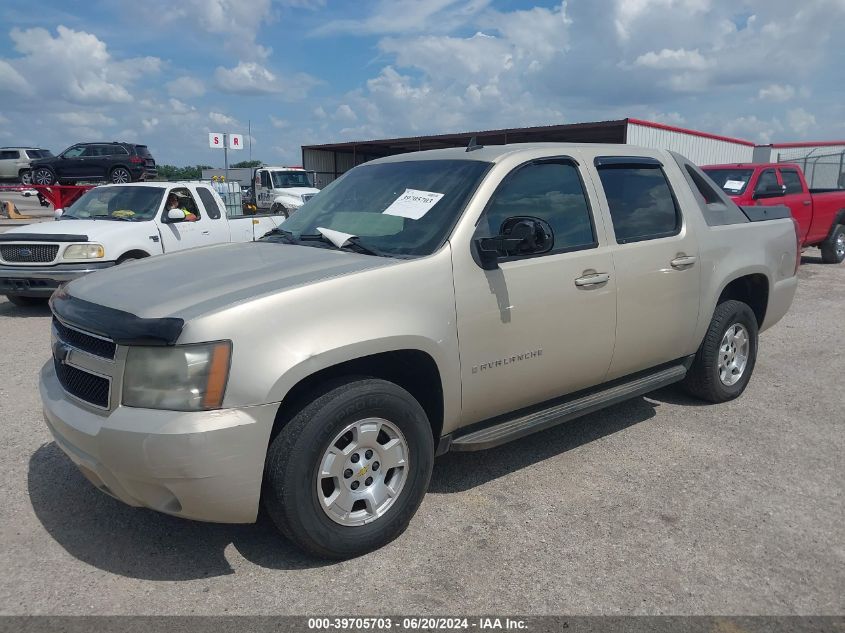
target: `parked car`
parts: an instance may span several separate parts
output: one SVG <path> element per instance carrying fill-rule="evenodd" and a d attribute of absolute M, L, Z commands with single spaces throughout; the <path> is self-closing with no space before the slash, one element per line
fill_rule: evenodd
<path fill-rule="evenodd" d="M 38 191 L 34 189 L 28 188 L 29 189 L 25 189 L 21 190 L 21 195 L 24 197 L 38 196 Z"/>
<path fill-rule="evenodd" d="M 787 163 L 709 165 L 702 168 L 738 205 L 787 205 L 800 228 L 801 242 L 802 247 L 819 246 L 824 263 L 839 263 L 845 260 L 845 189 L 809 189 L 801 169 L 797 164 Z"/>
<path fill-rule="evenodd" d="M 30 147 L 2 147 L 0 150 L 0 180 L 19 182 L 23 184 L 30 184 L 31 180 L 31 165 L 32 161 L 43 158 L 48 158 L 53 156 L 50 150 Z"/>
<path fill-rule="evenodd" d="M 227 217 L 223 200 L 209 183 L 172 183 L 162 182 L 101 186 L 88 191 L 62 213 L 59 221 L 12 228 L 0 236 L 0 292 L 16 305 L 28 305 L 47 298 L 60 284 L 88 273 L 138 259 L 195 247 L 228 242 L 253 241 L 285 221 L 280 217 Z M 180 209 L 166 210 L 166 202 L 172 193 L 176 195 Z M 192 213 L 197 221 L 185 221 Z"/>
<path fill-rule="evenodd" d="M 57 156 L 36 160 L 31 163 L 32 183 L 40 185 L 71 184 L 77 181 L 108 181 L 114 183 L 126 183 L 153 179 L 157 176 L 156 164 L 146 145 L 120 142 L 80 143 L 70 147 Z"/>
<path fill-rule="evenodd" d="M 797 288 L 797 231 L 787 209 L 739 208 L 691 163 L 671 152 L 620 145 L 526 144 L 410 153 L 374 160 L 350 170 L 263 239 L 253 244 L 222 245 L 146 260 L 73 281 L 52 295 L 54 356 L 40 371 L 40 391 L 48 427 L 62 449 L 96 487 L 129 504 L 192 519 L 234 523 L 255 521 L 261 498 L 280 531 L 313 555 L 337 558 L 354 556 L 386 544 L 405 529 L 425 495 L 436 453 L 486 449 L 676 382 L 704 401 L 721 402 L 739 397 L 750 380 L 758 352 L 758 335 L 785 316 Z"/>

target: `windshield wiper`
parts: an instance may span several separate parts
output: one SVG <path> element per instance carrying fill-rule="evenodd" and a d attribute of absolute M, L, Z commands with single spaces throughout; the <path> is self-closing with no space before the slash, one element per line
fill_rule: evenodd
<path fill-rule="evenodd" d="M 388 255 L 377 251 L 360 243 L 360 237 L 335 230 L 321 227 L 317 227 L 318 234 L 306 236 L 311 239 L 320 239 L 332 245 L 339 250 L 345 250 L 350 247 L 354 247 L 354 251 L 360 253 L 375 256 L 387 257 Z M 306 238 L 304 234 L 301 238 Z"/>

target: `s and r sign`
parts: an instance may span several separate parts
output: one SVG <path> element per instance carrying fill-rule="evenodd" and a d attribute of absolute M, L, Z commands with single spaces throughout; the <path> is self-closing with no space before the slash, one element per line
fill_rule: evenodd
<path fill-rule="evenodd" d="M 209 133 L 209 146 L 212 148 L 224 148 L 224 135 L 221 133 Z"/>

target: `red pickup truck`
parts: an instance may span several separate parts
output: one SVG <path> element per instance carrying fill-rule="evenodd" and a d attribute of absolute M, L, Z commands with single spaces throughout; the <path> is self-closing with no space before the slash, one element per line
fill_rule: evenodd
<path fill-rule="evenodd" d="M 817 246 L 821 249 L 822 259 L 825 263 L 839 263 L 845 260 L 845 189 L 809 189 L 799 165 L 789 163 L 768 163 L 752 164 L 735 164 L 711 165 L 701 168 L 740 206 L 762 206 L 787 205 L 798 224 L 803 247 Z"/>

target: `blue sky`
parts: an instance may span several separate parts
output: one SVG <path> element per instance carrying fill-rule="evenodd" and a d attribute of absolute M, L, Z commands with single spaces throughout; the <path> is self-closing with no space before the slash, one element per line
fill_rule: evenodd
<path fill-rule="evenodd" d="M 845 83 L 843 79 L 845 0 L 577 0 L 561 1 L 431 0 L 158 0 L 70 1 L 42 0 L 36 13 L 31 2 L 5 1 L 0 13 L 0 145 L 32 144 L 58 151 L 75 142 L 112 139 L 147 142 L 159 162 L 175 164 L 222 164 L 220 152 L 207 148 L 207 131 L 243 132 L 252 123 L 253 157 L 269 163 L 300 163 L 300 145 L 382 137 L 638 117 L 744 138 L 757 142 L 845 139 Z"/>

